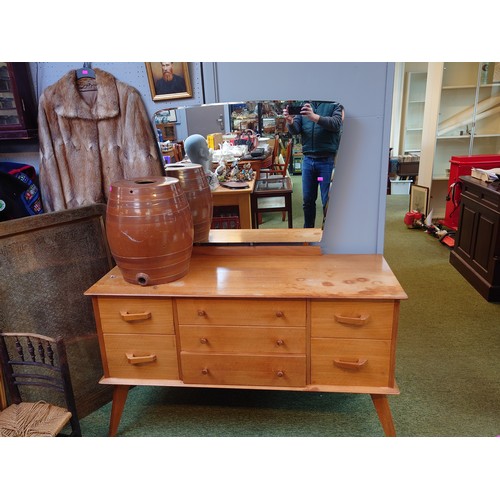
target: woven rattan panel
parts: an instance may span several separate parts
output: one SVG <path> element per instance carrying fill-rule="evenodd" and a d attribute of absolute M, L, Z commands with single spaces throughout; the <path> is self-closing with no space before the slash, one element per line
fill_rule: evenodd
<path fill-rule="evenodd" d="M 111 400 L 111 391 L 108 387 L 97 384 L 103 373 L 91 300 L 83 295 L 84 291 L 113 267 L 114 263 L 108 248 L 105 231 L 105 217 L 106 205 L 100 204 L 81 208 L 32 216 L 0 223 L 0 328 L 4 331 L 33 332 L 53 337 L 60 335 L 65 337 L 71 374 L 79 417 L 82 418 Z"/>

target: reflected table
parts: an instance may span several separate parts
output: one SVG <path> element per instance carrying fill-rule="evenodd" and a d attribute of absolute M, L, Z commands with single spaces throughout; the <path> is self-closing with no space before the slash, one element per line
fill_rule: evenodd
<path fill-rule="evenodd" d="M 252 180 L 244 183 L 249 186 L 248 187 L 236 189 L 227 188 L 219 185 L 212 193 L 214 207 L 227 206 L 238 206 L 240 225 L 241 229 L 252 229 L 251 195 L 254 189 L 255 179 Z"/>
<path fill-rule="evenodd" d="M 292 198 L 293 186 L 291 178 L 287 176 L 283 177 L 279 176 L 272 176 L 267 178 L 256 180 L 255 187 L 252 196 L 252 220 L 254 228 L 258 228 L 260 214 L 267 212 L 287 212 L 288 216 L 288 227 L 293 228 L 292 211 Z"/>

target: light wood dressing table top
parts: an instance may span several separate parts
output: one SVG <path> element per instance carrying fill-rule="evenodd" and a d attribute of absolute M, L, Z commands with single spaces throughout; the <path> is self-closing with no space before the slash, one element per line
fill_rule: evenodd
<path fill-rule="evenodd" d="M 125 282 L 118 267 L 114 268 L 89 289 L 84 295 L 123 295 L 167 297 L 260 298 L 319 298 L 328 299 L 405 300 L 407 296 L 382 255 L 298 255 L 288 256 L 273 255 L 267 256 L 220 256 L 192 255 L 189 272 L 184 278 L 170 283 L 152 286 L 142 286 Z"/>
<path fill-rule="evenodd" d="M 278 228 L 266 229 L 260 228 L 258 229 L 211 229 L 209 233 L 209 243 L 222 245 L 227 244 L 256 244 L 263 243 L 292 244 L 299 244 L 320 243 L 323 233 L 322 229 L 318 228 Z"/>

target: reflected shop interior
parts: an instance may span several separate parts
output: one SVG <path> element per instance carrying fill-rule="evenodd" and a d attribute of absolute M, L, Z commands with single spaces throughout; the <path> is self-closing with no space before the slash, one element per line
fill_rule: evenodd
<path fill-rule="evenodd" d="M 299 136 L 293 136 L 288 132 L 283 111 L 287 106 L 301 106 L 304 101 L 288 100 L 265 100 L 211 104 L 161 109 L 154 114 L 153 122 L 157 132 L 159 145 L 165 165 L 185 161 L 191 161 L 186 154 L 183 142 L 190 136 L 198 134 L 206 138 L 210 153 L 212 171 L 217 174 L 219 183 L 237 190 L 240 181 L 242 189 L 248 179 L 247 169 L 249 165 L 254 174 L 254 182 L 266 177 L 277 169 L 288 177 L 300 176 L 302 163 L 302 147 Z M 257 222 L 245 220 L 245 214 L 238 213 L 237 207 L 228 205 L 217 206 L 219 191 L 214 192 L 214 208 L 212 229 L 238 229 L 263 228 Z M 279 217 L 283 228 L 292 228 L 292 221 L 286 221 L 286 213 Z M 317 220 L 316 225 L 321 234 L 321 220 Z M 294 180 L 295 186 L 301 182 L 300 177 Z M 291 197 L 299 197 L 301 193 L 292 193 Z M 268 205 L 276 200 L 268 199 Z M 321 204 L 320 196 L 317 203 Z"/>

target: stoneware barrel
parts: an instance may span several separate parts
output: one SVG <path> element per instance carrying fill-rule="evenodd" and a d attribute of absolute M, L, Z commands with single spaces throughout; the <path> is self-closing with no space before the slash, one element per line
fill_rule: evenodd
<path fill-rule="evenodd" d="M 142 285 L 153 285 L 175 281 L 188 273 L 193 244 L 193 224 L 190 207 L 178 179 L 169 177 L 146 177 L 117 181 L 111 184 L 106 213 L 106 232 L 110 250 L 126 281 L 132 283 Z"/>
<path fill-rule="evenodd" d="M 213 207 L 213 201 L 211 192 L 206 175 L 202 166 L 195 163 L 173 163 L 165 167 L 166 175 L 172 177 L 179 179 L 190 206 L 193 219 L 194 233 L 194 243 L 207 242 L 209 238 L 209 233 L 212 221 Z"/>

